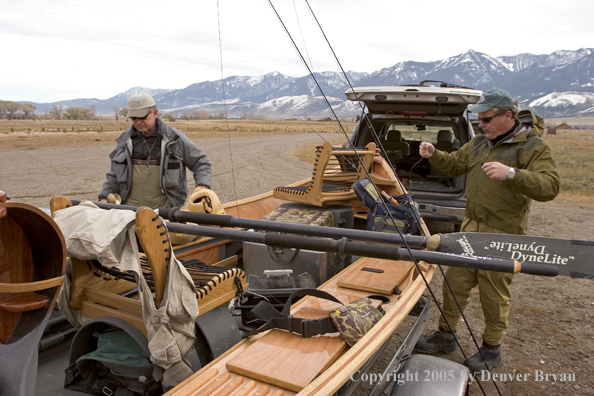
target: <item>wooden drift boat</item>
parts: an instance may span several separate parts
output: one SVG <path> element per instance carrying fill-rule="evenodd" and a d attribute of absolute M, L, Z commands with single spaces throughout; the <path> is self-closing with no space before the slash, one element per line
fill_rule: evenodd
<path fill-rule="evenodd" d="M 366 231 L 369 211 L 356 196 L 353 185 L 364 178 L 372 181 L 383 194 L 398 196 L 407 193 L 389 165 L 372 144 L 359 151 L 333 146 L 327 142 L 316 148 L 314 167 L 310 178 L 257 196 L 223 205 L 225 214 L 213 214 L 174 209 L 162 210 L 96 203 L 81 204 L 61 196 L 53 196 L 50 206 L 56 220 L 68 236 L 68 216 L 88 210 L 115 209 L 136 211 L 134 231 L 146 257 L 147 264 L 138 263 L 138 277 L 147 281 L 147 286 L 153 289 L 155 307 L 161 307 L 166 290 L 175 290 L 169 282 L 170 252 L 178 259 L 191 260 L 203 261 L 189 275 L 195 284 L 199 314 L 195 324 L 196 336 L 197 372 L 176 382 L 167 395 L 269 395 L 347 395 L 369 367 L 411 311 L 425 310 L 427 304 L 420 301 L 434 273 L 434 264 L 551 275 L 558 273 L 539 265 L 526 267 L 511 259 L 462 256 L 448 238 L 432 237 L 422 219 L 417 217 L 419 235 L 403 235 Z M 110 316 L 124 320 L 148 336 L 135 281 L 87 256 L 72 257 L 72 285 L 66 306 L 91 319 Z M 319 319 L 327 319 L 332 310 L 366 297 L 385 311 L 383 317 L 357 342 L 349 346 L 337 331 L 328 326 L 319 331 Z M 275 308 L 288 303 L 289 295 L 301 288 L 316 288 L 333 296 L 339 303 L 308 295 L 290 307 L 291 324 L 296 331 L 279 326 L 255 335 L 255 331 L 265 320 L 251 309 L 266 300 Z M 200 236 L 186 245 L 172 246 L 169 233 Z M 409 354 L 417 338 L 406 336 L 407 351 L 395 355 L 396 366 L 404 354 Z M 233 312 L 241 311 L 241 326 L 227 308 L 234 297 Z M 404 249 L 403 245 L 414 248 L 414 252 Z M 414 332 L 418 338 L 422 329 Z"/>
<path fill-rule="evenodd" d="M 167 278 L 163 248 L 170 239 L 163 230 L 200 236 L 195 242 L 173 247 L 176 258 L 199 259 L 209 266 L 236 266 L 241 255 L 241 280 L 230 276 L 219 285 L 213 284 L 197 294 L 201 314 L 227 310 L 228 301 L 237 295 L 234 307 L 241 310 L 243 328 L 251 333 L 255 325 L 251 310 L 261 299 L 283 304 L 291 292 L 305 286 L 262 287 L 267 284 L 280 284 L 307 273 L 317 288 L 335 297 L 341 304 L 308 295 L 291 306 L 290 315 L 295 318 L 313 321 L 328 317 L 330 312 L 340 306 L 368 297 L 376 307 L 381 305 L 385 313 L 381 320 L 354 345 L 348 346 L 337 331 L 303 338 L 312 322 L 306 322 L 298 333 L 275 328 L 237 341 L 227 342 L 225 334 L 233 334 L 232 323 L 215 321 L 205 315 L 196 321 L 198 337 L 211 353 L 211 357 L 200 356 L 202 368 L 167 393 L 175 396 L 204 395 L 320 395 L 349 394 L 353 378 L 360 378 L 412 310 L 427 308 L 420 300 L 434 273 L 434 264 L 475 267 L 483 265 L 500 271 L 517 272 L 524 269 L 515 261 L 492 258 L 475 258 L 430 251 L 440 247 L 440 238 L 432 238 L 422 218 L 418 219 L 421 236 L 362 231 L 369 212 L 356 197 L 352 184 L 365 177 L 373 181 L 380 190 L 390 195 L 399 195 L 407 193 L 385 161 L 370 144 L 364 151 L 360 162 L 354 158 L 354 151 L 325 144 L 316 148 L 316 159 L 312 177 L 261 195 L 223 205 L 227 215 L 201 214 L 177 210 L 160 210 L 157 217 L 152 209 L 95 203 L 101 209 L 136 210 L 136 234 L 150 264 L 150 276 L 155 282 L 155 298 L 159 299 L 158 284 Z M 142 331 L 143 323 L 138 301 L 119 295 L 122 290 L 108 285 L 107 277 L 96 277 L 102 285 L 84 283 L 78 269 L 93 272 L 97 268 L 73 258 L 73 285 L 81 289 L 81 308 L 70 305 L 88 317 L 115 316 L 130 322 Z M 57 196 L 52 199 L 52 212 L 81 203 Z M 413 336 L 404 342 L 409 350 L 395 355 L 396 365 L 403 355 L 409 353 L 417 339 Z M 554 270 L 527 268 L 537 274 L 556 275 Z M 416 250 L 414 254 L 398 247 L 405 242 Z M 418 338 L 426 319 L 418 319 L 420 330 L 414 332 Z M 180 223 L 210 224 L 215 227 Z M 349 255 L 357 255 L 352 264 Z M 216 312 L 222 321 L 224 312 Z"/>
<path fill-rule="evenodd" d="M 434 273 L 434 264 L 469 266 L 483 265 L 477 259 L 415 249 L 416 264 L 399 246 L 403 241 L 399 235 L 373 232 L 356 241 L 367 220 L 368 208 L 362 207 L 353 190 L 352 184 L 366 176 L 388 195 L 400 195 L 406 192 L 387 163 L 370 144 L 363 152 L 363 160 L 357 161 L 352 150 L 333 147 L 327 143 L 317 147 L 312 177 L 261 195 L 223 205 L 227 215 L 199 214 L 176 210 L 160 210 L 158 216 L 150 209 L 104 204 L 96 204 L 105 209 L 136 210 L 136 232 L 151 264 L 153 278 L 163 270 L 163 260 L 150 253 L 153 246 L 159 249 L 168 238 L 159 230 L 153 230 L 153 239 L 146 233 L 160 216 L 171 220 L 164 224 L 169 232 L 182 233 L 201 236 L 195 242 L 173 248 L 177 258 L 198 258 L 210 266 L 228 260 L 241 252 L 243 269 L 248 280 L 217 303 L 238 296 L 235 307 L 242 311 L 242 323 L 247 329 L 256 327 L 251 309 L 263 298 L 273 304 L 284 303 L 297 286 L 267 287 L 262 285 L 287 282 L 299 274 L 308 273 L 317 288 L 335 297 L 341 304 L 312 296 L 306 296 L 291 306 L 290 316 L 314 322 L 301 322 L 299 331 L 293 332 L 276 328 L 248 337 L 223 349 L 218 349 L 219 341 L 211 337 L 233 331 L 209 320 L 196 325 L 204 332 L 204 342 L 223 352 L 202 363 L 202 368 L 167 393 L 175 396 L 206 395 L 320 395 L 347 394 L 354 378 L 360 378 L 383 347 L 417 305 Z M 332 310 L 362 298 L 369 298 L 375 306 L 381 305 L 386 315 L 351 347 L 335 332 L 305 336 L 310 325 L 315 329 L 320 318 L 327 318 Z M 421 236 L 402 235 L 416 249 L 430 247 L 430 234 L 423 220 L 418 218 Z M 91 310 L 84 314 L 118 315 L 126 319 L 122 311 L 131 304 L 115 303 L 109 310 Z M 520 270 L 513 261 L 488 258 L 486 265 L 505 264 L 508 271 Z M 101 299 L 94 298 L 93 307 L 107 303 L 104 293 Z M 84 294 L 90 299 L 95 292 L 88 286 Z M 177 222 L 211 224 L 219 227 L 210 227 Z M 405 342 L 411 349 L 417 339 Z M 273 233 L 258 232 L 259 226 Z M 77 203 L 67 201 L 63 208 Z M 349 255 L 358 257 L 352 264 Z"/>
<path fill-rule="evenodd" d="M 28 204 L 6 202 L 3 192 L 0 204 L 0 388 L 4 394 L 19 395 L 34 394 L 37 365 L 37 348 L 38 344 L 63 282 L 66 262 L 66 250 L 63 235 L 53 220 L 44 212 Z"/>
<path fill-rule="evenodd" d="M 387 284 L 400 286 L 401 294 L 384 294 L 390 302 L 381 306 L 387 313 L 366 335 L 352 347 L 348 347 L 343 339 L 336 333 L 308 338 L 280 330 L 276 330 L 246 339 L 167 394 L 170 395 L 205 395 L 214 394 L 245 395 L 331 395 L 340 389 L 344 383 L 372 357 L 396 330 L 424 292 L 425 284 L 410 262 L 396 262 L 367 258 L 363 258 L 320 287 L 345 303 L 385 291 L 378 286 L 381 273 L 360 271 L 364 268 L 372 268 L 389 272 L 383 279 Z M 327 316 L 330 310 L 340 305 L 313 297 L 306 297 L 292 307 L 291 314 L 295 317 L 314 319 Z M 424 277 L 429 281 L 433 274 L 433 267 L 428 267 Z M 365 291 L 371 284 L 378 287 L 375 292 Z"/>
<path fill-rule="evenodd" d="M 410 261 L 362 257 L 317 287 L 346 304 L 369 296 L 375 306 L 381 305 L 387 314 L 362 338 L 350 348 L 337 332 L 305 338 L 298 334 L 276 329 L 246 338 L 166 394 L 171 396 L 208 395 L 325 395 L 333 395 L 350 380 L 351 375 L 362 369 L 383 346 L 419 301 L 434 272 L 434 266 L 419 261 L 418 268 Z M 268 218 L 280 208 L 303 209 L 322 212 L 337 207 L 351 207 L 358 222 L 366 219 L 367 209 L 361 207 L 349 185 L 365 176 L 365 172 L 357 167 L 349 172 L 333 166 L 323 157 L 352 155 L 347 151 L 325 146 L 318 148 L 316 164 L 312 178 L 260 196 L 225 205 L 226 213 L 245 218 Z M 377 184 L 390 194 L 405 193 L 381 156 L 375 155 L 375 147 L 368 147 L 364 153 L 371 158 L 361 162 Z M 307 296 L 292 305 L 290 313 L 295 318 L 314 319 L 328 317 L 330 311 L 342 305 L 337 303 L 311 296 Z M 335 193 L 321 187 L 323 183 L 336 183 L 337 179 L 349 186 Z M 244 268 L 249 272 L 249 256 L 244 261 Z M 422 234 L 430 235 L 423 223 Z M 173 223 L 167 227 L 175 228 Z M 290 263 L 284 267 L 292 268 Z"/>

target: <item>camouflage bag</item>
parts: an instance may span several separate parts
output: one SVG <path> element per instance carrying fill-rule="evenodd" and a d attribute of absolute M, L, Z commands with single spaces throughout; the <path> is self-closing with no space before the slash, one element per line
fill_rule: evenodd
<path fill-rule="evenodd" d="M 368 298 L 363 298 L 342 306 L 331 311 L 329 315 L 334 325 L 348 345 L 352 346 L 360 339 L 383 317 L 384 311 L 373 306 L 372 301 Z"/>
<path fill-rule="evenodd" d="M 313 336 L 339 332 L 341 336 L 349 346 L 353 345 L 367 333 L 385 314 L 381 307 L 377 308 L 372 305 L 372 301 L 368 298 L 362 298 L 334 309 L 326 317 L 315 319 L 306 319 L 294 317 L 290 314 L 291 305 L 295 297 L 312 296 L 342 304 L 337 298 L 326 292 L 315 289 L 300 289 L 292 293 L 283 307 L 282 312 L 277 311 L 271 304 L 265 301 L 261 301 L 251 310 L 251 314 L 266 324 L 247 334 L 254 335 L 275 328 L 299 334 L 305 339 Z"/>

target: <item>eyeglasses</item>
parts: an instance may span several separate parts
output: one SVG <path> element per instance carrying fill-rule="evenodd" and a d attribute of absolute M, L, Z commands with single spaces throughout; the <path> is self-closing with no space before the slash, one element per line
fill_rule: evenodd
<path fill-rule="evenodd" d="M 481 122 L 485 124 L 487 124 L 491 122 L 493 118 L 494 118 L 501 115 L 506 114 L 506 112 L 502 112 L 504 113 L 499 113 L 495 115 L 487 117 L 480 118 L 480 116 L 478 119 L 479 123 Z"/>
<path fill-rule="evenodd" d="M 153 113 L 151 112 L 147 113 L 144 117 L 130 117 L 130 118 L 133 122 L 139 120 L 143 121 L 146 120 L 149 115 Z"/>

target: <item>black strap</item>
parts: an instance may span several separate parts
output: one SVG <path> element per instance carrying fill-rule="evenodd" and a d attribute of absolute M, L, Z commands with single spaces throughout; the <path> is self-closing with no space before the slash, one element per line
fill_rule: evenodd
<path fill-rule="evenodd" d="M 338 331 L 329 317 L 314 319 L 309 319 L 295 318 L 289 314 L 293 299 L 302 296 L 312 296 L 343 304 L 337 298 L 326 292 L 315 289 L 301 289 L 294 292 L 290 295 L 281 312 L 277 311 L 271 304 L 265 301 L 260 301 L 251 311 L 252 315 L 267 323 L 248 335 L 257 334 L 267 330 L 276 328 L 299 334 L 304 338 L 308 338 L 316 335 L 320 335 L 328 333 L 334 333 Z"/>
<path fill-rule="evenodd" d="M 316 289 L 299 289 L 292 293 L 285 304 L 281 313 L 282 315 L 287 316 L 290 314 L 290 310 L 292 303 L 293 299 L 297 297 L 308 296 L 312 296 L 324 299 L 338 303 L 342 305 L 344 304 L 332 295 L 324 291 Z"/>
<path fill-rule="evenodd" d="M 161 394 L 160 387 L 155 386 L 156 382 L 152 377 L 142 382 L 138 376 L 125 376 L 121 374 L 110 373 L 120 378 L 114 378 L 102 377 L 98 378 L 99 390 L 91 388 L 85 381 L 79 370 L 76 361 L 65 370 L 65 381 L 64 388 L 70 390 L 83 392 L 103 396 L 134 396 L 138 394 L 134 392 L 127 386 L 130 385 L 136 388 L 136 384 L 140 384 L 143 389 L 143 395 L 146 396 Z"/>

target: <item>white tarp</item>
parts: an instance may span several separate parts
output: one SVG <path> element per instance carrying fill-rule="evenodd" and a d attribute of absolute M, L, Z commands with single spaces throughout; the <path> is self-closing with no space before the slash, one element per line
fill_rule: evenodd
<path fill-rule="evenodd" d="M 54 219 L 64 235 L 68 255 L 83 260 L 98 260 L 104 267 L 113 268 L 134 273 L 138 287 L 151 355 L 151 360 L 163 370 L 162 376 L 164 385 L 175 386 L 194 372 L 184 358 L 192 350 L 195 339 L 195 320 L 199 313 L 194 284 L 187 271 L 171 251 L 165 295 L 159 309 L 155 307 L 152 294 L 142 274 L 136 237 L 134 232 L 135 212 L 126 210 L 102 210 L 91 202 L 83 202 L 76 206 L 54 212 Z M 157 371 L 154 378 L 161 379 L 161 374 Z"/>

